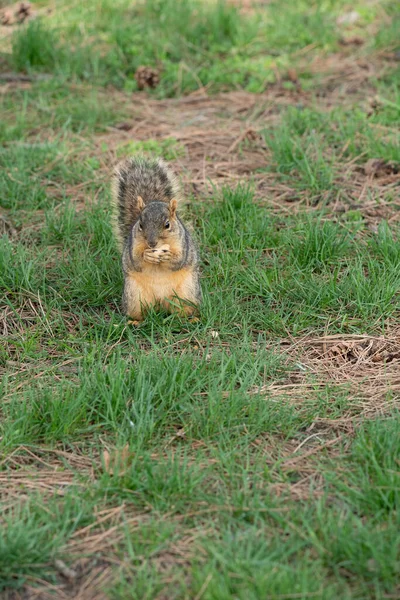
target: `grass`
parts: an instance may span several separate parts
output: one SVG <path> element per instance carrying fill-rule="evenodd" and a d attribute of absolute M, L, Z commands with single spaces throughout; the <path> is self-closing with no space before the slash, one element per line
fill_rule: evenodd
<path fill-rule="evenodd" d="M 175 139 L 171 137 L 170 138 L 166 138 L 159 141 L 157 140 L 151 139 L 143 141 L 136 141 L 124 143 L 118 148 L 117 153 L 118 157 L 124 157 L 136 154 L 154 156 L 154 155 L 162 157 L 164 160 L 169 161 L 174 160 L 181 156 L 185 155 L 185 147 Z"/>
<path fill-rule="evenodd" d="M 224 2 L 172 2 L 72 4 L 63 0 L 52 12 L 15 29 L 3 46 L 2 69 L 30 75 L 31 83 L 4 84 L 1 97 L 0 154 L 0 282 L 2 343 L 0 349 L 0 594 L 76 593 L 88 586 L 90 594 L 115 599 L 249 599 L 268 598 L 381 599 L 397 597 L 400 554 L 398 512 L 399 484 L 398 341 L 400 285 L 398 207 L 398 70 L 393 60 L 380 55 L 394 52 L 398 10 L 394 3 L 356 3 L 358 23 L 341 27 L 336 19 L 350 10 L 342 0 L 310 3 L 296 0 L 286 12 L 277 1 L 244 12 Z M 160 155 L 172 162 L 186 181 L 190 217 L 201 249 L 204 303 L 198 323 L 153 311 L 139 328 L 132 327 L 120 313 L 122 274 L 110 222 L 109 168 L 120 157 L 138 152 Z M 344 74 L 333 89 L 329 71 L 332 59 L 369 65 L 371 75 L 356 84 Z M 133 95 L 135 68 L 144 64 L 161 69 L 160 86 L 146 96 Z M 241 89 L 265 94 L 179 99 L 205 85 L 208 92 Z M 345 34 L 362 36 L 366 43 L 350 48 L 339 44 Z M 387 170 L 368 176 L 366 162 L 378 158 Z M 324 78 L 313 72 L 312 60 L 328 61 Z M 288 67 L 298 70 L 299 84 L 285 81 Z M 77 572 L 69 582 L 58 561 Z"/>
<path fill-rule="evenodd" d="M 137 88 L 133 77 L 137 68 L 144 64 L 161 70 L 161 83 L 156 92 L 161 96 L 172 96 L 190 92 L 204 86 L 214 91 L 232 88 L 262 92 L 270 82 L 275 81 L 277 72 L 284 72 L 292 63 L 295 56 L 311 47 L 314 54 L 336 50 L 345 30 L 337 24 L 337 18 L 347 10 L 347 4 L 341 0 L 308 3 L 303 0 L 291 1 L 290 10 L 282 14 L 280 2 L 270 2 L 268 7 L 247 12 L 243 15 L 239 8 L 222 1 L 208 3 L 195 0 L 149 0 L 132 4 L 124 0 L 111 4 L 106 0 L 100 3 L 74 4 L 71 9 L 67 0 L 63 0 L 56 11 L 45 20 L 31 21 L 13 35 L 10 62 L 15 69 L 24 71 L 54 73 L 57 77 L 90 82 L 111 83 L 130 91 Z M 369 8 L 359 1 L 353 8 L 358 10 L 357 35 L 369 42 L 368 28 L 375 22 L 378 10 L 374 2 Z M 392 2 L 386 0 L 380 9 L 385 14 L 395 10 Z M 380 45 L 383 33 L 375 37 Z M 392 27 L 394 33 L 396 15 Z M 387 34 L 386 22 L 383 31 Z"/>
<path fill-rule="evenodd" d="M 124 103 L 119 103 L 117 108 L 103 90 L 74 87 L 61 80 L 50 79 L 36 82 L 29 90 L 15 90 L 1 99 L 1 106 L 4 119 L 0 126 L 0 138 L 2 142 L 13 141 L 21 137 L 34 136 L 37 131 L 46 132 L 53 136 L 56 131 L 59 136 L 66 132 L 87 133 L 98 131 L 103 131 L 108 126 L 113 125 L 124 119 Z M 21 107 L 21 111 L 15 116 L 15 104 Z"/>
<path fill-rule="evenodd" d="M 338 178 L 337 166 L 343 157 L 351 157 L 363 164 L 369 159 L 378 158 L 382 160 L 400 162 L 400 140 L 398 128 L 394 126 L 397 110 L 395 104 L 385 104 L 383 100 L 374 115 L 367 115 L 364 109 L 357 108 L 350 111 L 335 107 L 331 112 L 323 112 L 314 108 L 290 108 L 283 114 L 280 126 L 265 131 L 265 142 L 272 152 L 274 163 L 274 169 L 280 173 L 283 180 L 293 182 L 301 189 L 307 188 L 317 199 L 322 193 L 328 198 L 338 192 L 334 182 Z"/>

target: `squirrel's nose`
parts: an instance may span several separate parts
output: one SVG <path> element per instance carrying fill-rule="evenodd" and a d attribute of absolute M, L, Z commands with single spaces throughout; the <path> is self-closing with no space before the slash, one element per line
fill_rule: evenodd
<path fill-rule="evenodd" d="M 147 241 L 149 248 L 155 248 L 157 244 L 157 241 L 155 240 L 147 240 Z"/>

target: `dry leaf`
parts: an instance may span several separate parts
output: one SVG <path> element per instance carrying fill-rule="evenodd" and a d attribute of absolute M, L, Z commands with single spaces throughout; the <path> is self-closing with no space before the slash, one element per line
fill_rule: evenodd
<path fill-rule="evenodd" d="M 129 451 L 129 444 L 127 444 L 121 449 L 117 449 L 111 454 L 105 449 L 102 454 L 103 463 L 104 467 L 104 471 L 111 475 L 121 475 L 125 474 L 128 468 L 130 460 L 133 456 Z"/>
<path fill-rule="evenodd" d="M 110 470 L 110 453 L 106 450 L 104 450 L 102 454 L 102 460 L 105 472 L 109 472 Z"/>

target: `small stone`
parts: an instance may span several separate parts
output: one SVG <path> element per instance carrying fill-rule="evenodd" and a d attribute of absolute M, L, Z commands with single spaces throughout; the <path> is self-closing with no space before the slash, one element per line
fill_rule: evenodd
<path fill-rule="evenodd" d="M 359 19 L 360 18 L 360 14 L 356 11 L 350 11 L 339 16 L 336 21 L 338 25 L 352 25 L 356 23 Z"/>

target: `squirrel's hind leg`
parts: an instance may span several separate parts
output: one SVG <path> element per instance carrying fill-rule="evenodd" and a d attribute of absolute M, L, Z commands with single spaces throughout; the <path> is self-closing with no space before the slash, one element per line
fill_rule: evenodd
<path fill-rule="evenodd" d="M 196 271 L 190 270 L 177 288 L 173 296 L 170 300 L 164 301 L 164 305 L 170 313 L 176 312 L 183 316 L 191 317 L 197 315 L 199 312 L 199 307 L 201 300 L 201 292 L 199 282 L 198 274 Z"/>
<path fill-rule="evenodd" d="M 142 321 L 144 317 L 143 312 L 143 308 L 141 303 L 139 291 L 134 281 L 132 281 L 129 277 L 125 277 L 124 288 L 122 300 L 122 304 L 123 312 L 132 319 L 136 321 Z"/>
<path fill-rule="evenodd" d="M 198 306 L 191 304 L 186 303 L 182 303 L 181 310 L 184 315 L 188 317 L 195 317 L 199 314 L 199 310 Z"/>

